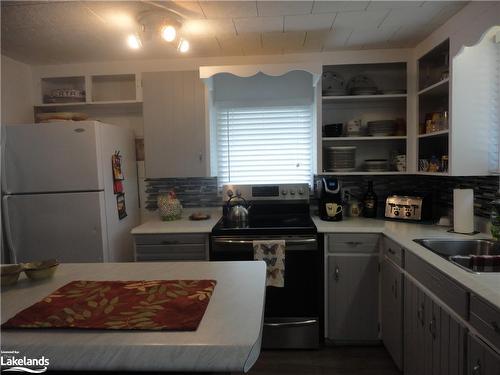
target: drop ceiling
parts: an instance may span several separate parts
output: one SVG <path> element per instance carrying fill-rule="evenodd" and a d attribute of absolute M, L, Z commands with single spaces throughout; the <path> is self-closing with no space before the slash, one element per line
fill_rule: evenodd
<path fill-rule="evenodd" d="M 241 1 L 17 1 L 1 1 L 1 53 L 29 64 L 58 64 L 136 59 L 156 59 L 185 57 L 233 56 L 316 52 L 352 49 L 395 48 L 413 47 L 462 8 L 467 2 L 447 1 Z M 144 41 L 142 50 L 132 50 L 127 47 L 125 41 L 129 33 L 139 30 L 138 17 L 145 12 L 163 12 L 166 7 L 182 15 L 183 20 L 182 33 L 191 42 L 191 50 L 181 57 L 174 47 L 154 38 Z"/>

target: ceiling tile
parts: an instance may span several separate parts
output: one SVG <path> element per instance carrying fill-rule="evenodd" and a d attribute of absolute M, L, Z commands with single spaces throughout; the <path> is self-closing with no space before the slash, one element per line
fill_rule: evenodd
<path fill-rule="evenodd" d="M 417 7 L 419 8 L 413 8 L 410 10 L 401 8 L 391 10 L 387 17 L 384 20 L 381 25 L 381 27 L 406 26 L 416 26 L 420 25 L 423 26 L 428 23 L 435 16 L 438 11 L 432 8 Z"/>
<path fill-rule="evenodd" d="M 310 52 L 320 52 L 323 48 L 326 39 L 329 34 L 329 30 L 320 30 L 316 31 L 307 31 L 305 41 L 303 47 L 304 50 Z"/>
<path fill-rule="evenodd" d="M 222 52 L 227 55 L 228 54 L 234 55 L 251 54 L 254 52 L 260 52 L 261 48 L 261 39 L 259 33 L 239 33 L 238 35 L 230 36 L 218 37 L 218 39 L 222 48 Z"/>
<path fill-rule="evenodd" d="M 235 18 L 234 22 L 238 33 L 261 32 L 283 31 L 283 17 L 251 17 L 249 18 Z"/>
<path fill-rule="evenodd" d="M 257 16 L 257 9 L 255 1 L 200 1 L 199 3 L 204 13 L 207 18 L 221 18 L 242 17 L 246 17 Z"/>
<path fill-rule="evenodd" d="M 331 50 L 344 48 L 349 37 L 353 31 L 352 29 L 348 28 L 335 28 L 325 36 L 324 45 L 324 50 Z"/>
<path fill-rule="evenodd" d="M 212 36 L 199 36 L 190 40 L 190 50 L 186 54 L 186 56 L 217 56 L 221 54 L 221 48 L 216 38 Z"/>
<path fill-rule="evenodd" d="M 333 26 L 335 28 L 352 28 L 358 30 L 367 30 L 377 28 L 388 14 L 388 11 L 383 10 L 379 11 L 366 11 L 346 12 L 338 13 Z"/>
<path fill-rule="evenodd" d="M 313 6 L 313 1 L 257 1 L 258 13 L 259 16 L 278 16 L 295 15 L 299 15 L 310 14 Z"/>
<path fill-rule="evenodd" d="M 392 36 L 397 30 L 397 28 L 387 27 L 389 28 L 381 28 L 370 30 L 359 30 L 355 29 L 349 38 L 346 45 L 350 47 L 363 48 L 378 48 L 388 44 L 388 42 Z"/>
<path fill-rule="evenodd" d="M 335 18 L 335 13 L 331 14 L 317 14 L 313 15 L 291 16 L 285 16 L 284 31 L 306 31 L 313 30 L 330 29 L 332 25 Z"/>
<path fill-rule="evenodd" d="M 200 5 L 198 1 L 183 1 L 173 0 L 168 6 L 174 10 L 179 12 L 181 14 L 187 19 L 195 19 L 204 18 L 205 16 Z"/>
<path fill-rule="evenodd" d="M 265 49 L 275 49 L 279 48 L 283 50 L 288 50 L 292 49 L 296 50 L 302 48 L 305 38 L 305 32 L 272 32 L 270 33 L 262 33 L 263 47 Z"/>
<path fill-rule="evenodd" d="M 408 0 L 410 1 L 370 1 L 369 6 L 368 4 L 367 10 L 390 9 L 404 8 L 415 7 L 419 7 L 423 5 L 425 1 L 414 1 Z"/>
<path fill-rule="evenodd" d="M 315 1 L 312 13 L 316 14 L 319 13 L 344 12 L 347 11 L 361 11 L 365 10 L 369 3 L 369 1 Z"/>
<path fill-rule="evenodd" d="M 181 30 L 182 34 L 188 37 L 191 36 L 205 36 L 209 35 L 213 36 L 218 35 L 236 35 L 235 27 L 232 21 L 229 17 L 228 19 L 209 19 L 187 20 L 183 25 Z"/>

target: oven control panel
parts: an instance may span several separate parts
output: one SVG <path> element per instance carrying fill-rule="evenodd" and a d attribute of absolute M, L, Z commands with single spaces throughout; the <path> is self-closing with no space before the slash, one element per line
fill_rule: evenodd
<path fill-rule="evenodd" d="M 229 184 L 223 186 L 223 200 L 226 201 L 231 197 L 236 195 L 240 196 L 248 201 L 263 200 L 284 200 L 288 201 L 293 200 L 304 200 L 309 201 L 310 189 L 309 184 L 273 184 L 251 185 Z"/>

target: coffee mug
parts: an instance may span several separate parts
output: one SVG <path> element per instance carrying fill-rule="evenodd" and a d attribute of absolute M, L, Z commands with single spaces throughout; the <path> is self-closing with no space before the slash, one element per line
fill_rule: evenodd
<path fill-rule="evenodd" d="M 356 134 L 360 132 L 361 126 L 361 120 L 349 120 L 347 124 L 347 132 L 351 134 Z"/>
<path fill-rule="evenodd" d="M 341 213 L 342 211 L 342 205 L 341 205 L 334 203 L 326 203 L 326 212 L 328 216 L 329 217 L 333 217 Z"/>

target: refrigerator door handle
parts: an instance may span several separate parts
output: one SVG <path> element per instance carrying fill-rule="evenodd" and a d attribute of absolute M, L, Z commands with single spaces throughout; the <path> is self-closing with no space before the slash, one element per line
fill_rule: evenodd
<path fill-rule="evenodd" d="M 9 219 L 8 210 L 8 202 L 9 196 L 4 196 L 3 198 L 2 217 L 5 231 L 4 232 L 6 239 L 9 255 L 9 261 L 12 263 L 17 263 L 17 258 L 15 249 L 13 244 L 12 237 L 11 224 Z"/>

